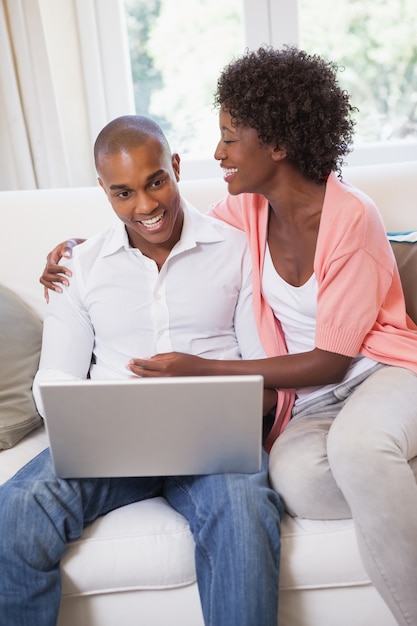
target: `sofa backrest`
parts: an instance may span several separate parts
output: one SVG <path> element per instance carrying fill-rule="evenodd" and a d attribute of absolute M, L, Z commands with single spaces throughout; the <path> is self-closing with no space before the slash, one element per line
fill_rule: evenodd
<path fill-rule="evenodd" d="M 13 289 L 42 315 L 44 309 L 43 290 L 38 281 L 44 267 L 47 253 L 59 242 L 74 236 L 87 237 L 100 231 L 116 218 L 103 191 L 98 187 L 0 192 L 0 282 Z M 345 179 L 361 188 L 375 200 L 382 214 L 387 230 L 406 230 L 417 229 L 416 199 L 417 195 L 417 161 L 403 163 L 358 167 L 347 167 L 344 173 Z M 226 186 L 220 175 L 217 179 L 205 179 L 180 182 L 181 190 L 185 198 L 202 211 L 206 211 L 209 205 L 225 196 Z"/>
<path fill-rule="evenodd" d="M 403 163 L 380 164 L 367 166 L 347 167 L 343 170 L 343 178 L 358 187 L 373 199 L 381 212 L 387 231 L 417 230 L 417 160 Z M 213 179 L 186 181 L 181 183 L 182 193 L 192 204 L 201 210 L 206 210 L 210 204 L 224 197 L 226 193 L 226 185 L 220 176 L 218 179 Z"/>

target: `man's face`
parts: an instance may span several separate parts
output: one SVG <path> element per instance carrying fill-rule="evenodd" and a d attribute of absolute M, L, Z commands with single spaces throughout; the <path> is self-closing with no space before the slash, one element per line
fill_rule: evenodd
<path fill-rule="evenodd" d="M 117 215 L 125 225 L 132 246 L 140 249 L 142 253 L 156 260 L 165 252 L 165 257 L 180 238 L 183 220 L 183 213 L 180 194 L 177 183 L 179 179 L 179 157 L 176 153 L 171 157 L 157 139 L 149 138 L 144 144 L 122 151 L 100 157 L 97 165 L 100 183 Z"/>

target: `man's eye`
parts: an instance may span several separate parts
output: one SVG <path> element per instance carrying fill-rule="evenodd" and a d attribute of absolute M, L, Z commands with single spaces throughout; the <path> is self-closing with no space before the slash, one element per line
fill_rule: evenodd
<path fill-rule="evenodd" d="M 121 191 L 118 195 L 118 197 L 123 198 L 128 198 L 130 195 L 130 191 L 126 191 L 128 190 L 124 191 Z"/>
<path fill-rule="evenodd" d="M 164 179 L 160 179 L 153 181 L 151 186 L 155 188 L 156 188 L 160 186 L 164 183 Z"/>

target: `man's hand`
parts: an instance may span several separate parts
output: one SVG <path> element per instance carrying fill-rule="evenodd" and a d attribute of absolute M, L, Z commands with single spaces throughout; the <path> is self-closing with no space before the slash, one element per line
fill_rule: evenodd
<path fill-rule="evenodd" d="M 63 266 L 58 264 L 62 257 L 68 258 L 72 258 L 72 251 L 74 246 L 84 241 L 84 239 L 74 238 L 60 243 L 47 255 L 47 261 L 42 275 L 40 278 L 40 282 L 44 287 L 44 295 L 47 303 L 49 300 L 49 289 L 57 292 L 62 293 L 62 288 L 60 284 L 68 286 L 69 285 L 69 281 L 67 277 L 71 277 L 72 274 L 70 270 Z"/>
<path fill-rule="evenodd" d="M 149 378 L 154 377 L 195 376 L 199 376 L 210 375 L 212 367 L 215 367 L 215 361 L 187 354 L 175 352 L 158 354 L 148 359 L 133 358 L 126 367 L 137 376 Z"/>

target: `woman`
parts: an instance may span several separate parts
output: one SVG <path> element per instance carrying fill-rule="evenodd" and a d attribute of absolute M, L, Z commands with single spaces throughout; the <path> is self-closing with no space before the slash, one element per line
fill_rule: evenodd
<path fill-rule="evenodd" d="M 220 110 L 221 138 L 214 155 L 223 169 L 230 196 L 212 208 L 212 214 L 246 231 L 252 254 L 259 334 L 270 358 L 254 361 L 214 361 L 177 353 L 158 355 L 149 360 L 133 359 L 129 368 L 139 376 L 203 375 L 257 373 L 264 375 L 266 386 L 279 389 L 276 418 L 266 442 L 275 479 L 274 485 L 291 514 L 308 518 L 329 519 L 354 517 L 362 558 L 371 579 L 400 625 L 417 625 L 417 485 L 408 461 L 417 456 L 417 328 L 407 315 L 397 267 L 378 212 L 372 201 L 357 189 L 341 181 L 340 171 L 344 156 L 349 152 L 354 124 L 348 94 L 338 86 L 335 65 L 288 46 L 282 50 L 264 48 L 246 54 L 226 67 L 219 78 L 215 101 Z M 45 273 L 42 282 L 49 287 L 55 267 Z"/>

